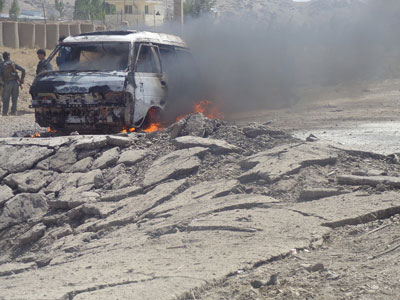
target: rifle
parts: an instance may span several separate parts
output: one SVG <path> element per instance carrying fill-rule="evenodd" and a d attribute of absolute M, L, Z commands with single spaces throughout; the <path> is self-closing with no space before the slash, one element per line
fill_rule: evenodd
<path fill-rule="evenodd" d="M 17 78 L 16 79 L 18 83 L 20 89 L 22 90 L 23 88 L 22 86 L 23 82 L 19 75 L 17 71 L 14 63 L 12 62 L 11 62 L 13 70 L 15 73 Z"/>

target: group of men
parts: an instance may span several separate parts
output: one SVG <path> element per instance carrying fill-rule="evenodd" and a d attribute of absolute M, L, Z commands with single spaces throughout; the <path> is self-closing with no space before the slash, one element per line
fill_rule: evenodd
<path fill-rule="evenodd" d="M 25 69 L 11 60 L 9 52 L 4 52 L 0 58 L 0 95 L 2 99 L 2 116 L 8 116 L 9 112 L 10 98 L 12 103 L 11 108 L 10 115 L 14 116 L 17 115 L 17 105 L 19 94 L 19 90 L 24 82 L 25 76 Z M 52 69 L 51 64 L 46 62 L 46 53 L 44 49 L 38 49 L 37 54 L 39 61 L 36 70 L 36 75 L 37 75 L 45 71 L 51 71 Z M 62 42 L 65 37 L 61 36 L 58 42 Z M 57 57 L 57 64 L 59 64 L 59 57 Z M 17 72 L 20 71 L 21 75 Z"/>

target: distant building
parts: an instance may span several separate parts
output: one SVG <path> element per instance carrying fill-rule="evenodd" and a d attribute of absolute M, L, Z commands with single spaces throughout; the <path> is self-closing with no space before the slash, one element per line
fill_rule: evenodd
<path fill-rule="evenodd" d="M 27 21 L 33 21 L 38 20 L 43 21 L 44 19 L 43 15 L 42 17 L 42 12 L 38 11 L 26 10 L 21 10 L 21 11 L 18 17 L 18 20 L 22 21 L 26 20 Z M 9 19 L 9 14 L 7 13 L 1 13 L 0 15 L 0 19 Z"/>
<path fill-rule="evenodd" d="M 116 26 L 121 25 L 134 25 L 159 26 L 163 24 L 165 20 L 166 6 L 166 0 L 105 0 L 105 2 L 111 5 L 115 6 L 115 14 L 106 14 L 106 23 Z"/>

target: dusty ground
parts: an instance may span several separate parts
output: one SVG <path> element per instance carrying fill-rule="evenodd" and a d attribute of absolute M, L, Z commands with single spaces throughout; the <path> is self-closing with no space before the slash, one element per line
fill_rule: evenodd
<path fill-rule="evenodd" d="M 398 114 L 400 80 L 363 84 L 346 94 L 339 86 L 326 93 L 303 91 L 301 101 L 291 108 L 242 113 L 228 116 L 228 124 L 218 122 L 205 124 L 212 127 L 211 137 L 241 148 L 243 152 L 218 154 L 212 152 L 201 155 L 198 170 L 186 170 L 187 174 L 162 178 L 162 183 L 153 185 L 160 174 L 152 173 L 152 166 L 174 151 L 178 151 L 170 141 L 170 133 L 128 136 L 129 144 L 117 147 L 109 145 L 95 151 L 78 148 L 79 138 L 45 141 L 1 140 L 0 147 L 15 150 L 1 152 L 0 174 L 2 193 L 12 191 L 14 201 L 29 193 L 44 195 L 50 205 L 45 217 L 35 211 L 42 219 L 3 228 L 0 232 L 0 282 L 5 288 L 0 294 L 0 299 L 129 299 L 134 295 L 141 299 L 227 299 L 234 300 L 277 299 L 399 299 L 400 224 L 397 179 L 400 173 L 397 157 L 339 150 L 327 147 L 322 139 L 329 140 L 337 129 L 343 130 L 342 141 L 358 126 L 367 123 L 382 123 L 395 128 L 400 120 Z M 276 149 L 300 142 L 279 130 L 286 130 L 305 137 L 312 132 L 319 138 L 314 147 L 324 149 L 317 157 L 336 156 L 335 163 L 324 164 L 322 158 L 293 171 L 295 163 L 285 166 L 286 161 L 296 160 L 296 152 L 280 157 L 279 166 L 290 171 L 276 170 L 278 180 L 273 183 L 252 171 L 253 165 L 237 166 L 250 157 L 268 149 Z M 21 98 L 21 115 L 16 117 L 0 117 L 0 138 L 21 135 L 36 130 L 33 115 L 28 108 L 30 98 L 26 95 Z M 40 161 L 33 164 L 32 171 L 23 160 L 20 165 L 7 161 L 7 154 L 24 150 L 24 144 L 32 143 L 32 151 L 39 151 Z M 150 152 L 141 162 L 132 166 L 115 163 L 124 153 L 132 150 Z M 20 50 L 11 57 L 27 69 L 34 69 L 37 60 L 32 50 Z M 198 154 L 194 154 L 185 161 L 155 168 L 159 171 L 182 167 Z M 316 191 L 320 194 L 316 200 L 304 203 L 304 191 Z M 340 181 L 340 175 L 361 176 L 355 184 Z M 112 193 L 127 188 L 146 187 L 126 192 L 124 200 Z M 254 125 L 258 131 L 253 138 L 248 122 L 268 123 L 268 126 Z M 9 198 L 0 198 L 0 209 L 12 209 Z M 378 178 L 378 185 L 361 184 L 361 179 Z M 65 181 L 65 173 L 77 180 L 72 188 L 72 180 Z M 306 151 L 299 155 L 297 160 L 307 159 Z M 393 146 L 390 138 L 385 141 Z M 87 198 L 75 198 L 77 194 Z"/>
<path fill-rule="evenodd" d="M 347 226 L 335 230 L 326 236 L 323 245 L 316 249 L 299 249 L 295 254 L 246 270 L 242 270 L 220 282 L 205 287 L 203 291 L 194 291 L 192 299 L 207 299 L 211 300 L 236 299 L 250 300 L 263 299 L 347 299 L 399 299 L 400 289 L 400 279 L 398 273 L 400 254 L 400 237 L 399 233 L 400 225 L 399 215 L 390 219 L 353 226 Z M 268 284 L 273 274 L 277 275 L 277 281 L 272 284 Z"/>

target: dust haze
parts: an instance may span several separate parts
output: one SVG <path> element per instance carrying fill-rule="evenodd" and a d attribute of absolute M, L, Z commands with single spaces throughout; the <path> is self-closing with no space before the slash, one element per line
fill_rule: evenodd
<path fill-rule="evenodd" d="M 266 13 L 264 18 L 253 14 L 216 18 L 208 16 L 198 19 L 187 19 L 184 29 L 167 27 L 162 30 L 183 36 L 191 49 L 200 70 L 202 80 L 193 83 L 185 82 L 183 88 L 202 85 L 200 97 L 206 97 L 218 103 L 227 112 L 291 106 L 301 99 L 300 89 L 305 86 L 323 89 L 335 86 L 342 90 L 351 92 L 362 83 L 377 79 L 397 77 L 400 71 L 399 65 L 400 51 L 400 36 L 397 32 L 400 24 L 400 2 L 393 0 L 352 3 L 346 10 L 330 11 L 318 15 L 306 10 L 296 15 L 283 17 Z M 179 95 L 183 91 L 176 89 L 174 94 Z"/>

